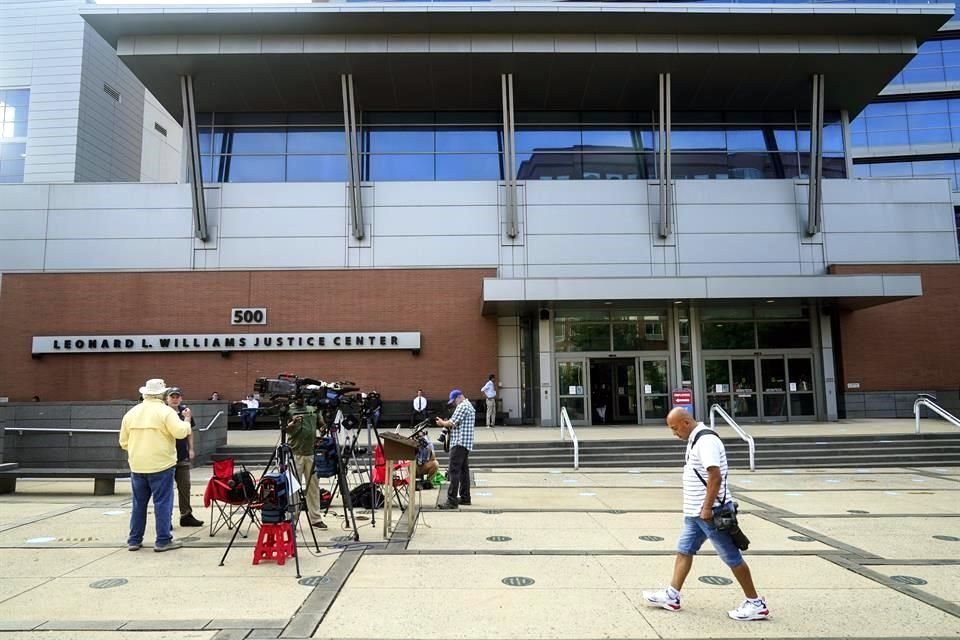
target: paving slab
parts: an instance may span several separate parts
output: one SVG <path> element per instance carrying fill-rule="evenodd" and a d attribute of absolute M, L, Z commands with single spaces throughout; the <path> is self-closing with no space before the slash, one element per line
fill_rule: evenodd
<path fill-rule="evenodd" d="M 747 474 L 738 474 L 730 477 L 730 484 L 747 491 L 786 490 L 784 491 L 837 489 L 850 490 L 864 490 L 868 489 L 913 491 L 920 490 L 953 490 L 960 491 L 960 482 L 909 473 L 885 473 L 863 474 L 844 472 L 845 473 L 797 474 L 763 473 Z"/>
<path fill-rule="evenodd" d="M 118 553 L 118 549 L 86 549 L 76 548 L 54 549 L 25 548 L 27 549 L 0 549 L 0 578 L 30 578 L 35 577 L 44 578 L 59 577 L 96 561 Z M 131 560 L 123 555 L 122 560 L 129 562 Z M 164 554 L 153 554 L 160 556 Z"/>
<path fill-rule="evenodd" d="M 132 495 L 131 485 L 128 479 L 118 478 L 115 483 L 115 494 L 108 496 L 94 496 L 94 478 L 88 479 L 18 479 L 16 493 L 32 497 L 41 497 L 45 495 L 60 498 L 66 495 L 75 496 L 83 496 L 85 501 L 88 497 L 91 501 L 102 502 L 110 502 L 125 498 L 129 499 Z"/>
<path fill-rule="evenodd" d="M 954 603 L 960 606 L 960 565 L 942 565 L 936 566 L 924 565 L 886 565 L 884 566 L 868 566 L 868 568 L 890 577 L 896 576 L 900 578 L 899 582 L 909 585 L 916 589 Z M 926 581 L 926 584 L 916 584 L 908 578 L 916 578 Z"/>
<path fill-rule="evenodd" d="M 286 566 L 286 577 L 246 577 L 242 583 L 244 594 L 270 593 L 270 598 L 247 597 L 239 607 L 236 598 L 237 578 L 215 579 L 207 577 L 148 576 L 144 577 L 117 575 L 99 577 L 128 580 L 116 587 L 95 589 L 90 586 L 100 581 L 89 577 L 77 578 L 55 578 L 35 588 L 0 603 L 0 618 L 14 619 L 28 612 L 31 617 L 49 620 L 64 619 L 91 620 L 136 620 L 155 619 L 159 611 L 175 612 L 178 618 L 197 619 L 232 618 L 267 619 L 288 618 L 296 612 L 311 590 L 295 581 L 293 566 Z"/>
<path fill-rule="evenodd" d="M 54 513 L 63 509 L 66 505 L 62 504 L 28 503 L 15 503 L 5 502 L 0 504 L 0 526 L 8 525 L 37 518 L 42 517 L 46 514 Z"/>
<path fill-rule="evenodd" d="M 772 615 L 770 620 L 746 622 L 730 620 L 726 612 L 742 603 L 743 595 L 736 586 L 722 587 L 687 587 L 683 591 L 683 609 L 677 612 L 651 608 L 644 611 L 644 617 L 662 638 L 871 638 L 931 636 L 944 637 L 960 637 L 960 619 L 898 592 L 883 589 L 779 588 L 763 588 L 759 591 L 767 600 Z M 627 594 L 639 606 L 643 606 L 642 593 L 637 590 Z"/>
<path fill-rule="evenodd" d="M 754 499 L 794 514 L 814 514 L 818 515 L 845 514 L 852 510 L 862 510 L 872 514 L 951 514 L 957 512 L 957 503 L 960 503 L 960 494 L 955 492 L 929 491 L 919 484 L 917 489 L 909 491 L 899 490 L 869 491 L 834 491 L 827 493 L 811 490 L 798 489 L 791 491 L 769 492 L 743 492 L 738 495 L 747 500 Z"/>
<path fill-rule="evenodd" d="M 790 517 L 785 520 L 854 546 L 881 557 L 893 559 L 960 559 L 960 541 L 947 541 L 936 539 L 934 535 L 944 535 L 960 538 L 960 517 L 917 517 L 871 518 L 850 516 L 842 518 Z"/>
<path fill-rule="evenodd" d="M 549 487 L 553 488 L 590 487 L 637 487 L 652 488 L 681 486 L 681 475 L 676 469 L 673 473 L 658 473 L 636 474 L 624 470 L 616 473 L 576 472 L 550 473 L 505 473 L 479 472 L 475 474 L 476 487 Z"/>
<path fill-rule="evenodd" d="M 157 631 L 153 632 L 135 631 L 67 631 L 61 630 L 55 632 L 43 631 L 0 632 L 0 640 L 211 640 L 217 632 L 213 630 L 191 631 Z"/>

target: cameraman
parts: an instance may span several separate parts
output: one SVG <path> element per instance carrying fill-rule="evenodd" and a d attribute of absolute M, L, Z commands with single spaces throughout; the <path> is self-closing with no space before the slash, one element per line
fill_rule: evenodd
<path fill-rule="evenodd" d="M 168 406 L 175 410 L 182 421 L 190 424 L 191 432 L 184 438 L 176 440 L 177 462 L 175 474 L 175 479 L 178 495 L 178 503 L 180 515 L 180 526 L 185 527 L 201 527 L 205 523 L 193 516 L 190 500 L 191 490 L 191 464 L 195 457 L 194 440 L 192 430 L 195 426 L 195 421 L 192 416 L 192 410 L 182 403 L 182 390 L 178 387 L 172 387 L 166 391 L 165 401 Z"/>
<path fill-rule="evenodd" d="M 371 426 L 375 429 L 379 429 L 382 411 L 382 400 L 379 393 L 374 389 L 367 395 L 367 406 L 369 413 Z"/>
<path fill-rule="evenodd" d="M 448 405 L 452 403 L 455 407 L 453 414 L 449 420 L 437 418 L 437 426 L 450 428 L 450 457 L 449 478 L 450 482 L 446 503 L 438 505 L 438 509 L 457 509 L 459 505 L 470 505 L 469 453 L 473 450 L 475 435 L 475 423 L 476 413 L 474 408 L 459 389 L 450 391 Z"/>
<path fill-rule="evenodd" d="M 288 409 L 287 421 L 284 427 L 293 456 L 295 464 L 305 491 L 308 517 L 311 526 L 320 529 L 327 529 L 327 525 L 321 520 L 321 512 L 319 480 L 314 477 L 314 456 L 318 426 L 322 426 L 322 418 L 313 406 L 306 405 L 303 396 L 298 396 Z"/>

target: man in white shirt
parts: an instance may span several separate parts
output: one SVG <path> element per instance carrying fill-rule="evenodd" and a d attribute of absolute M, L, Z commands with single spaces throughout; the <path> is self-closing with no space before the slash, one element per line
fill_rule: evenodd
<path fill-rule="evenodd" d="M 487 381 L 481 390 L 486 399 L 486 427 L 490 428 L 494 427 L 496 415 L 496 395 L 495 374 L 490 374 Z"/>
<path fill-rule="evenodd" d="M 428 403 L 427 399 L 423 394 L 422 389 L 418 389 L 416 397 L 413 400 L 413 415 L 411 421 L 412 424 L 417 424 L 427 418 L 427 409 Z"/>
<path fill-rule="evenodd" d="M 241 419 L 243 430 L 255 429 L 256 418 L 259 406 L 259 401 L 252 395 L 248 395 L 242 402 L 246 408 L 241 411 Z"/>
<path fill-rule="evenodd" d="M 730 531 L 717 529 L 714 524 L 714 511 L 732 502 L 727 486 L 727 461 L 723 444 L 716 432 L 699 423 L 685 409 L 675 408 L 669 412 L 666 421 L 673 434 L 687 442 L 686 460 L 683 472 L 683 502 L 684 524 L 679 540 L 672 581 L 666 589 L 654 592 L 642 592 L 647 603 L 672 611 L 680 610 L 680 590 L 692 567 L 693 557 L 708 537 L 722 560 L 730 568 L 741 587 L 746 598 L 740 606 L 727 613 L 734 620 L 760 620 L 768 618 L 770 613 L 765 600 L 757 595 L 750 571 Z"/>

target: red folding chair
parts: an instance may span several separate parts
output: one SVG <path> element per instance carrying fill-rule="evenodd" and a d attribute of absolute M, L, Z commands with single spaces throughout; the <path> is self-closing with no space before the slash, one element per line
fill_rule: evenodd
<path fill-rule="evenodd" d="M 211 538 L 224 527 L 231 531 L 238 526 L 245 510 L 250 507 L 250 519 L 246 531 L 239 532 L 242 537 L 246 538 L 251 526 L 258 522 L 257 510 L 257 484 L 252 474 L 241 466 L 241 471 L 235 471 L 235 463 L 231 457 L 213 462 L 213 475 L 207 484 L 204 495 L 204 507 L 210 507 L 210 534 Z"/>
<path fill-rule="evenodd" d="M 401 509 L 405 508 L 403 499 L 403 495 L 398 488 L 408 486 L 410 482 L 410 461 L 403 461 L 393 464 L 392 482 L 394 495 Z M 377 485 L 384 486 L 383 495 L 388 495 L 385 489 L 386 479 L 386 460 L 383 451 L 382 445 L 375 446 L 374 455 L 373 483 Z"/>

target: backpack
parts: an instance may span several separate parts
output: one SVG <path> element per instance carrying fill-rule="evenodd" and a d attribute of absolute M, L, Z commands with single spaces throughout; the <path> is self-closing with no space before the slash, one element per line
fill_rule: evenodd
<path fill-rule="evenodd" d="M 373 502 L 371 506 L 371 487 L 370 483 L 362 483 L 349 492 L 350 498 L 352 506 L 363 509 L 378 509 L 383 507 L 384 503 L 384 498 L 380 487 L 373 485 Z"/>
<path fill-rule="evenodd" d="M 252 500 L 256 495 L 257 490 L 255 480 L 251 472 L 244 469 L 234 472 L 228 483 L 230 487 L 227 492 L 227 497 L 229 501 L 236 503 L 246 502 Z"/>
<path fill-rule="evenodd" d="M 325 437 L 321 441 L 316 450 L 314 456 L 314 474 L 319 478 L 329 478 L 337 475 L 338 469 L 338 455 L 336 443 L 332 437 Z"/>

